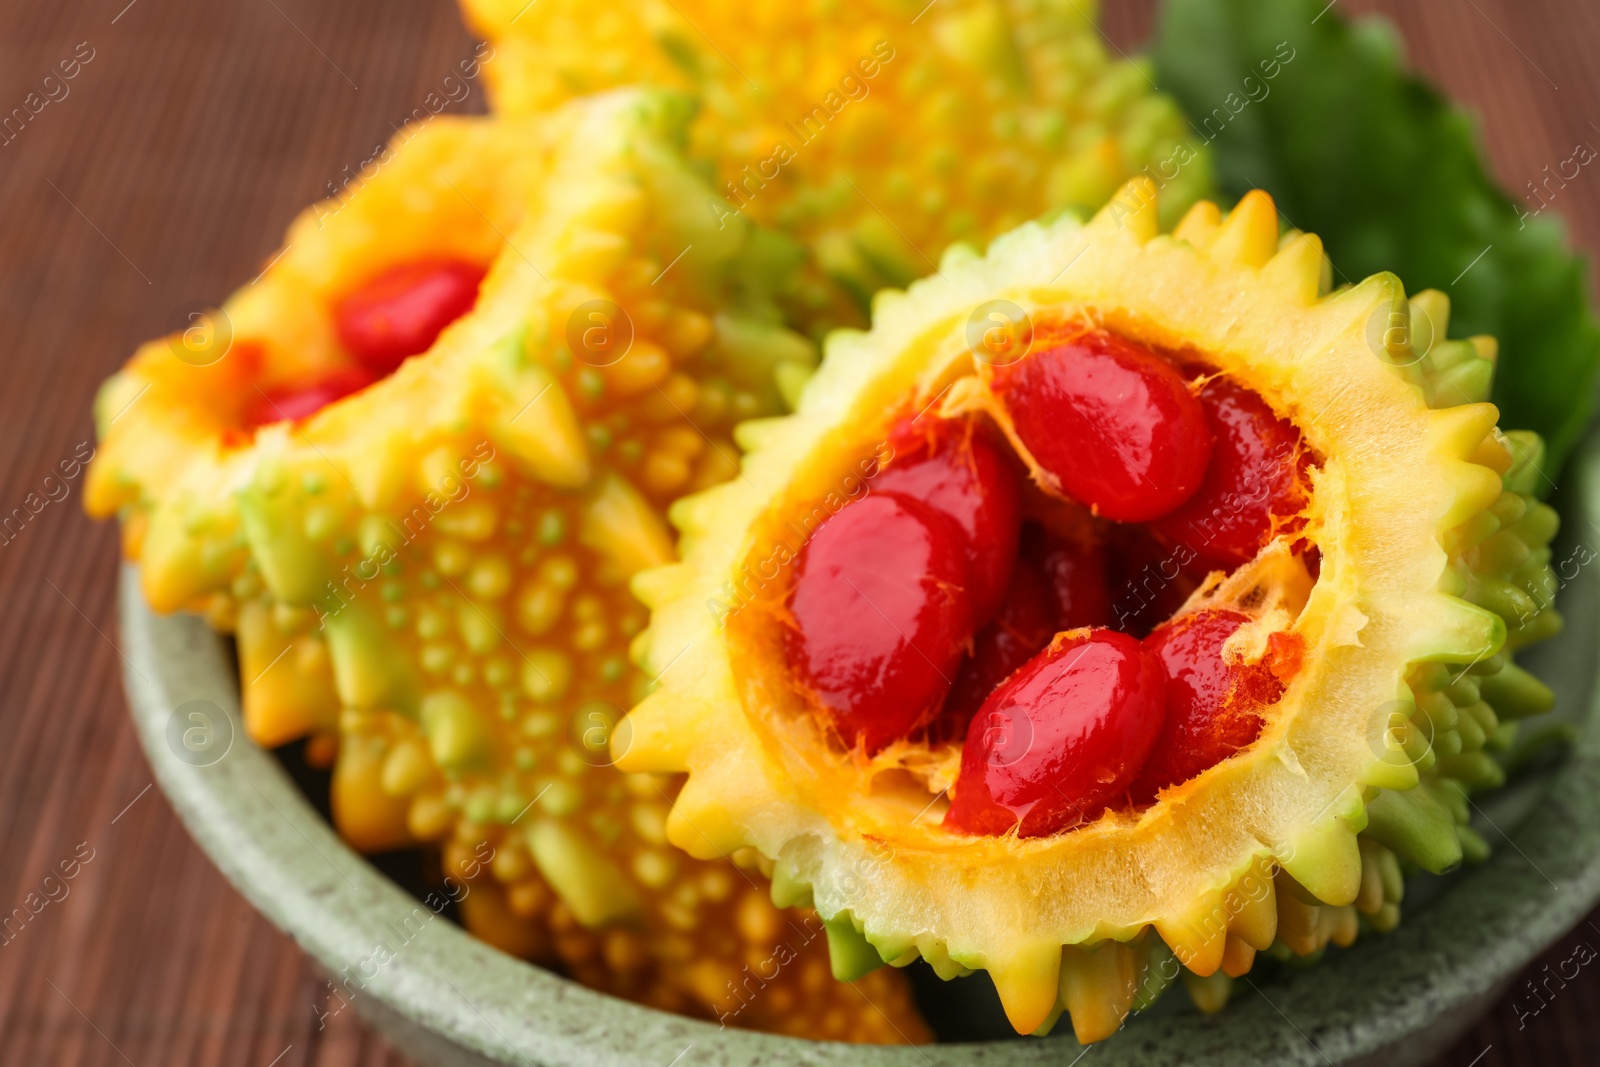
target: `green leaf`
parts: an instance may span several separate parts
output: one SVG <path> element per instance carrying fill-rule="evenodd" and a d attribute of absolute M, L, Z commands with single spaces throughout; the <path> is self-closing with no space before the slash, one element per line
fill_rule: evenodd
<path fill-rule="evenodd" d="M 1192 148 L 1209 143 L 1220 184 L 1233 197 L 1259 186 L 1273 195 L 1290 226 L 1321 235 L 1335 267 L 1336 285 L 1387 270 L 1398 274 L 1411 292 L 1437 287 L 1452 298 L 1452 335 L 1493 334 L 1501 343 L 1494 395 L 1505 426 L 1537 430 L 1549 442 L 1549 470 L 1556 471 L 1593 414 L 1600 332 L 1589 303 L 1587 262 L 1568 248 L 1563 226 L 1549 209 L 1532 218 L 1488 177 L 1472 121 L 1426 84 L 1402 71 L 1398 39 L 1387 24 L 1372 20 L 1349 25 L 1323 0 L 1167 0 L 1153 56 L 1161 88 L 1175 96 L 1192 119 Z M 1553 159 L 1550 174 L 1596 157 L 1586 144 L 1571 161 Z"/>

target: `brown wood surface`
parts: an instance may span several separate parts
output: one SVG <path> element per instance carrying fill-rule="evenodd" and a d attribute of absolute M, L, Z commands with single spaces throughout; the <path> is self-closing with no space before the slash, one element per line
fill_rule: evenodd
<path fill-rule="evenodd" d="M 19 505 L 92 435 L 89 410 L 95 387 L 143 339 L 165 332 L 193 301 L 216 301 L 254 275 L 294 213 L 367 157 L 472 48 L 448 0 L 0 0 L 0 114 L 20 104 L 62 60 L 91 53 L 64 97 L 49 104 L 0 154 L 0 513 Z M 317 1029 L 320 981 L 297 948 L 242 901 L 192 844 L 157 789 L 134 739 L 121 690 L 114 609 L 115 531 L 89 523 L 79 511 L 79 478 L 0 552 L 0 912 L 23 903 L 61 862 L 84 857 L 66 891 L 0 948 L 0 1065 L 403 1065 L 406 1061 L 344 1012 Z M 1340 10 L 1383 10 L 1401 27 L 1413 63 L 1478 112 L 1496 173 L 1514 191 L 1570 154 L 1575 141 L 1600 142 L 1599 8 L 1589 0 L 1396 0 L 1340 4 Z M 1586 968 L 1532 1017 L 1503 1002 L 1440 1064 L 1589 1063 L 1600 1060 L 1600 970 Z M 1581 246 L 1600 248 L 1600 177 L 1573 182 L 1559 204 Z M 1151 3 L 1107 1 L 1106 29 L 1119 48 L 1133 49 L 1149 30 Z M 1582 925 L 1529 971 L 1567 959 L 1580 942 L 1600 943 L 1600 925 Z M 483 106 L 477 86 L 463 108 Z"/>

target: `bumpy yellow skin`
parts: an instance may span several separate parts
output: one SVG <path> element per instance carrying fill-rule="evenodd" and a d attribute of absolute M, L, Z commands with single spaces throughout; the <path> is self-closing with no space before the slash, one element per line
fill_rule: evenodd
<path fill-rule="evenodd" d="M 754 854 L 691 861 L 666 846 L 663 829 L 676 779 L 618 772 L 606 753 L 613 725 L 650 683 L 625 657 L 646 618 L 626 583 L 636 570 L 670 560 L 673 546 L 661 514 L 670 499 L 733 473 L 732 423 L 778 408 L 775 366 L 808 367 L 810 345 L 778 327 L 761 296 L 761 247 L 748 224 L 718 228 L 692 209 L 704 187 L 676 152 L 686 108 L 670 95 L 626 92 L 585 100 L 541 119 L 437 120 L 399 142 L 343 202 L 318 205 L 297 221 L 280 256 L 200 332 L 149 344 L 103 389 L 97 411 L 103 443 L 90 480 L 89 508 L 122 516 L 148 599 L 160 610 L 199 609 L 238 636 L 244 713 L 251 735 L 266 745 L 312 736 L 312 756 L 335 760 L 331 803 L 339 830 L 361 850 L 436 845 L 448 869 L 476 881 L 461 905 L 468 928 L 508 951 L 565 969 L 594 988 L 734 1025 L 847 1040 L 901 1042 L 927 1038 L 902 981 L 834 982 L 817 917 L 774 907 Z M 243 431 L 238 416 L 260 388 L 300 381 L 343 362 L 329 315 L 333 300 L 387 265 L 442 254 L 493 264 L 474 309 L 388 378 L 301 421 Z"/>
<path fill-rule="evenodd" d="M 230 624 L 236 599 L 254 596 L 261 584 L 244 577 L 250 557 L 233 495 L 253 470 L 257 455 L 252 434 L 239 428 L 243 413 L 262 393 L 349 364 L 335 337 L 330 306 L 344 291 L 389 265 L 429 255 L 445 255 L 487 265 L 504 250 L 504 237 L 522 222 L 566 123 L 498 122 L 441 118 L 401 134 L 382 156 L 348 188 L 344 198 L 316 205 L 294 222 L 282 250 L 257 280 L 239 291 L 219 310 L 194 316 L 185 332 L 148 342 L 100 390 L 95 411 L 101 445 L 87 482 L 86 507 L 92 515 L 122 517 L 126 555 L 141 561 L 142 590 L 157 611 L 208 609 L 218 623 Z M 292 436 L 281 426 L 273 435 Z"/>
<path fill-rule="evenodd" d="M 1169 237 L 1161 233 L 1155 187 L 1135 180 L 1086 226 L 1070 218 L 1009 233 L 984 256 L 952 248 L 936 276 L 876 299 L 870 333 L 838 332 L 794 415 L 741 427 L 748 453 L 739 479 L 675 505 L 683 562 L 640 574 L 634 586 L 654 614 L 638 651 L 663 684 L 632 711 L 612 747 L 626 770 L 690 774 L 667 823 L 668 839 L 698 856 L 752 847 L 775 862 L 775 899 L 816 905 L 853 970 L 925 957 L 944 977 L 986 968 L 1018 1032 L 1046 1031 L 1065 1009 L 1081 1041 L 1103 1039 L 1180 972 L 1197 1004 L 1214 1011 L 1260 950 L 1307 956 L 1398 920 L 1401 856 L 1438 871 L 1479 850 L 1466 821 L 1466 791 L 1499 783 L 1500 771 L 1485 746 L 1510 744 L 1515 718 L 1549 707 L 1549 691 L 1509 663 L 1505 649 L 1555 630 L 1545 591 L 1554 514 L 1529 497 L 1539 455 L 1535 436 L 1500 434 L 1488 396 L 1493 341 L 1445 341 L 1447 305 L 1437 292 L 1408 301 L 1398 279 L 1383 274 L 1330 295 L 1320 240 L 1281 231 L 1271 198 L 1252 192 L 1224 219 L 1213 204 L 1197 204 Z M 1090 825 L 1049 838 L 969 837 L 942 828 L 950 756 L 902 745 L 864 762 L 837 750 L 792 692 L 768 603 L 781 599 L 800 532 L 859 492 L 859 464 L 902 411 L 960 412 L 983 400 L 978 362 L 1014 341 L 982 328 L 996 299 L 1033 316 L 1087 319 L 1160 350 L 1198 352 L 1297 424 L 1316 457 L 1304 535 L 1322 551 L 1314 583 L 1278 537 L 1251 563 L 1202 595 L 1269 606 L 1257 636 L 1284 629 L 1304 641 L 1305 659 L 1256 744 L 1134 812 L 1110 812 Z"/>
<path fill-rule="evenodd" d="M 855 319 L 875 290 L 926 275 L 952 240 L 982 244 L 1026 221 L 1061 209 L 1097 209 L 1127 178 L 1146 172 L 1165 184 L 1169 222 L 1211 187 L 1206 155 L 1188 146 L 1186 122 L 1173 102 L 1154 92 L 1144 65 L 1108 57 L 1093 19 L 1098 6 L 1088 0 L 801 0 L 789 3 L 753 3 L 746 0 L 633 0 L 603 4 L 580 0 L 462 0 L 467 19 L 496 49 L 485 71 L 497 110 L 522 115 L 597 89 L 640 83 L 684 88 L 702 102 L 693 130 L 694 153 L 717 164 L 718 186 L 703 208 L 720 223 L 743 214 L 781 229 L 807 246 L 820 269 L 799 297 L 802 315 L 819 325 Z M 855 297 L 852 308 L 819 273 Z"/>

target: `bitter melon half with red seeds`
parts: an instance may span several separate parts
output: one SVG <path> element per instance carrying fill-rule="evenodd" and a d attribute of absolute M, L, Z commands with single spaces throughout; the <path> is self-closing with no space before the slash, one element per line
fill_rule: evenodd
<path fill-rule="evenodd" d="M 1466 820 L 1468 794 L 1504 780 L 1493 752 L 1510 744 L 1519 718 L 1548 708 L 1550 691 L 1511 662 L 1511 651 L 1555 631 L 1546 570 L 1556 515 L 1532 496 L 1542 450 L 1536 435 L 1502 432 L 1487 397 L 1496 353 L 1492 339 L 1447 340 L 1448 302 L 1437 291 L 1408 296 L 1391 274 L 1331 291 L 1319 238 L 1282 230 L 1271 198 L 1253 191 L 1226 216 L 1202 201 L 1165 235 L 1153 185 L 1135 180 L 1087 225 L 1071 218 L 1019 228 L 979 253 L 955 247 L 932 278 L 877 298 L 870 332 L 836 332 L 794 415 L 745 424 L 742 477 L 675 505 L 684 561 L 641 573 L 633 583 L 654 614 L 637 651 L 662 684 L 634 708 L 612 748 L 627 770 L 689 773 L 666 827 L 669 839 L 698 856 L 753 847 L 775 863 L 774 899 L 813 905 L 828 922 L 841 974 L 924 958 L 944 977 L 987 970 L 1017 1031 L 1044 1032 L 1066 1010 L 1081 1041 L 1103 1039 L 1180 973 L 1197 1003 L 1214 1010 L 1260 952 L 1303 957 L 1399 921 L 1402 860 L 1439 872 L 1484 851 Z"/>
<path fill-rule="evenodd" d="M 774 368 L 812 362 L 810 344 L 782 329 L 762 292 L 772 270 L 749 223 L 718 228 L 698 209 L 707 189 L 679 152 L 687 106 L 667 93 L 602 94 L 532 119 L 439 119 L 400 138 L 343 199 L 308 210 L 261 277 L 190 334 L 148 344 L 103 388 L 98 408 L 102 445 L 90 481 L 90 510 L 119 514 L 149 602 L 159 610 L 200 610 L 237 636 L 246 727 L 270 746 L 310 735 L 310 757 L 333 762 L 332 811 L 341 834 L 366 852 L 427 845 L 461 878 L 477 873 L 460 905 L 465 925 L 492 943 L 609 992 L 733 1025 L 862 1041 L 910 1042 L 927 1036 L 898 974 L 849 987 L 832 979 L 823 926 L 813 916 L 774 907 L 756 855 L 693 861 L 667 846 L 662 829 L 676 780 L 618 772 L 605 752 L 612 725 L 649 684 L 625 656 L 646 615 L 625 584 L 634 571 L 672 558 L 665 503 L 733 471 L 733 421 L 780 410 Z"/>

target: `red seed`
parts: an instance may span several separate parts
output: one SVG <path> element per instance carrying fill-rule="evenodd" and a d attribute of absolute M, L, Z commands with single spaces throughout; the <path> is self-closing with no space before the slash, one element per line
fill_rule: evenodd
<path fill-rule="evenodd" d="M 916 499 L 950 517 L 964 534 L 964 550 L 970 570 L 973 619 L 979 626 L 993 618 L 1006 594 L 1017 550 L 1021 505 L 1020 472 L 1015 462 L 972 423 L 928 417 L 904 424 L 890 437 L 896 455 L 870 482 L 873 492 L 895 493 Z"/>
<path fill-rule="evenodd" d="M 1253 743 L 1263 726 L 1261 712 L 1280 698 L 1285 688 L 1269 661 L 1250 665 L 1223 661 L 1223 643 L 1250 619 L 1239 612 L 1209 609 L 1189 614 L 1159 627 L 1145 641 L 1146 647 L 1161 660 L 1167 676 L 1165 726 L 1132 791 L 1137 802 L 1153 801 L 1159 789 L 1185 782 Z"/>
<path fill-rule="evenodd" d="M 1091 508 L 1097 515 L 1121 522 L 1145 522 L 1171 512 L 1196 492 L 1202 484 L 1213 441 L 1203 411 L 1174 365 L 1147 349 L 1102 330 L 1088 330 L 993 369 L 991 388 L 1008 413 L 1016 436 L 1065 495 Z"/>
<path fill-rule="evenodd" d="M 972 650 L 961 663 L 934 734 L 942 738 L 964 737 L 972 715 L 999 684 L 1047 645 L 1057 631 L 1058 608 L 1044 572 L 1025 558 L 1017 559 L 1009 589 L 995 619 L 973 637 Z"/>
<path fill-rule="evenodd" d="M 341 298 L 334 308 L 334 323 L 341 342 L 352 357 L 380 376 L 392 373 L 406 358 L 426 351 L 444 328 L 471 309 L 486 271 L 476 265 L 462 261 L 429 259 L 402 264 L 388 269 Z"/>
<path fill-rule="evenodd" d="M 308 418 L 324 407 L 359 391 L 374 383 L 376 377 L 364 368 L 350 367 L 331 371 L 310 385 L 267 391 L 248 406 L 243 421 L 247 429 L 281 421 L 298 421 Z"/>
<path fill-rule="evenodd" d="M 1215 378 L 1205 385 L 1199 397 L 1215 440 L 1210 466 L 1200 490 L 1182 507 L 1150 524 L 1153 533 L 1168 546 L 1187 546 L 1204 569 L 1231 570 L 1252 559 L 1279 526 L 1298 515 L 1307 501 L 1301 477 L 1304 455 L 1303 441 L 1295 426 L 1279 418 L 1259 395 L 1225 378 Z"/>
<path fill-rule="evenodd" d="M 876 492 L 848 505 L 824 522 L 802 548 L 788 605 L 794 626 L 786 632 L 786 656 L 799 681 L 811 691 L 845 742 L 871 753 L 927 724 L 943 702 L 972 627 L 967 565 L 961 533 L 949 519 L 919 501 L 896 494 Z"/>
<path fill-rule="evenodd" d="M 997 835 L 1016 827 L 1021 837 L 1046 836 L 1096 818 L 1110 805 L 1123 800 L 1162 729 L 1166 683 L 1159 660 L 1132 637 L 1104 629 L 1063 634 L 990 695 L 971 723 L 945 825 L 960 832 Z"/>

